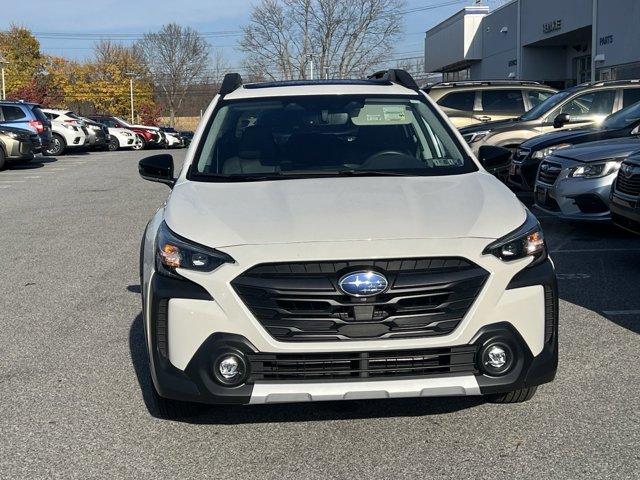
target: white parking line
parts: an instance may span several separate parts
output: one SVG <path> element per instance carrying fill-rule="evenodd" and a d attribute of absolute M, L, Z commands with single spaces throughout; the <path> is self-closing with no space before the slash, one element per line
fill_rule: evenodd
<path fill-rule="evenodd" d="M 26 181 L 24 180 L 0 180 L 0 183 L 23 183 Z"/>
<path fill-rule="evenodd" d="M 9 188 L 13 185 L 0 185 L 0 188 Z"/>
<path fill-rule="evenodd" d="M 608 311 L 603 309 L 603 313 L 607 315 L 640 315 L 640 310 L 612 310 Z"/>

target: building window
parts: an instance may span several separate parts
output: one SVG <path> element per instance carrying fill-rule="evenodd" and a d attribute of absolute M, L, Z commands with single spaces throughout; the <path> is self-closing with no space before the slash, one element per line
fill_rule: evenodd
<path fill-rule="evenodd" d="M 443 72 L 443 81 L 447 82 L 458 81 L 465 81 L 470 79 L 470 68 L 461 70 L 448 72 Z"/>

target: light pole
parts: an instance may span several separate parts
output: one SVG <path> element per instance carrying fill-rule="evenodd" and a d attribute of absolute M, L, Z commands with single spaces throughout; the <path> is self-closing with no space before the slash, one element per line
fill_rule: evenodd
<path fill-rule="evenodd" d="M 6 100 L 6 95 L 5 76 L 5 65 L 9 63 L 0 53 L 0 72 L 2 87 L 2 100 Z"/>
<path fill-rule="evenodd" d="M 133 85 L 133 80 L 136 76 L 137 75 L 133 72 L 126 72 L 125 75 L 129 76 L 130 80 L 130 99 L 131 119 L 131 123 L 135 125 L 134 114 L 134 106 Z"/>
<path fill-rule="evenodd" d="M 314 55 L 312 54 L 306 54 L 306 56 L 310 61 L 310 80 L 313 80 L 314 78 L 314 61 L 313 59 Z"/>

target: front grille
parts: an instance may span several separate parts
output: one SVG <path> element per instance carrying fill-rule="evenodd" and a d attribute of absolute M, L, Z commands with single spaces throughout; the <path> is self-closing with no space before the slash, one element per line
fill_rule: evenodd
<path fill-rule="evenodd" d="M 553 185 L 562 171 L 562 168 L 560 164 L 544 161 L 543 161 L 540 166 L 538 173 L 538 180 L 543 183 L 549 185 Z"/>
<path fill-rule="evenodd" d="M 640 174 L 634 174 L 630 176 L 626 176 L 621 170 L 618 174 L 615 186 L 615 190 L 624 194 L 632 196 L 640 196 Z"/>
<path fill-rule="evenodd" d="M 609 206 L 598 196 L 594 194 L 585 194 L 574 197 L 574 201 L 575 205 L 579 208 L 582 213 L 589 214 L 593 214 L 604 213 L 609 211 Z"/>
<path fill-rule="evenodd" d="M 489 274 L 482 268 L 465 259 L 448 257 L 381 260 L 363 260 L 327 262 L 262 264 L 252 268 L 235 279 L 232 284 L 237 293 L 256 318 L 273 337 L 282 341 L 324 341 L 419 337 L 444 335 L 454 330 L 476 298 Z M 386 275 L 389 285 L 388 290 L 376 296 L 367 298 L 354 298 L 343 293 L 338 286 L 339 279 L 348 272 L 374 270 Z"/>
<path fill-rule="evenodd" d="M 477 374 L 475 359 L 478 346 L 459 346 L 461 347 L 437 348 L 414 350 L 331 353 L 299 354 L 253 354 L 248 356 L 251 370 L 250 382 L 259 381 L 315 380 L 350 380 L 362 378 L 370 379 L 396 377 L 412 377 L 449 374 Z"/>
<path fill-rule="evenodd" d="M 530 153 L 530 149 L 522 148 L 518 148 L 515 152 L 512 159 L 513 163 L 520 164 L 522 164 L 527 157 L 528 157 Z"/>

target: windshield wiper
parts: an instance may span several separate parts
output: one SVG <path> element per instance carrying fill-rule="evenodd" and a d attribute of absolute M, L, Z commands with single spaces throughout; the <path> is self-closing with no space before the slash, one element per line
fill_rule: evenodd
<path fill-rule="evenodd" d="M 202 173 L 193 174 L 192 178 L 196 180 L 219 182 L 242 182 L 309 178 L 324 177 L 355 176 L 420 176 L 420 174 L 416 174 L 400 172 L 389 170 L 360 170 L 350 169 L 348 170 L 304 170 L 284 172 L 272 172 L 265 174 L 224 174 Z"/>

